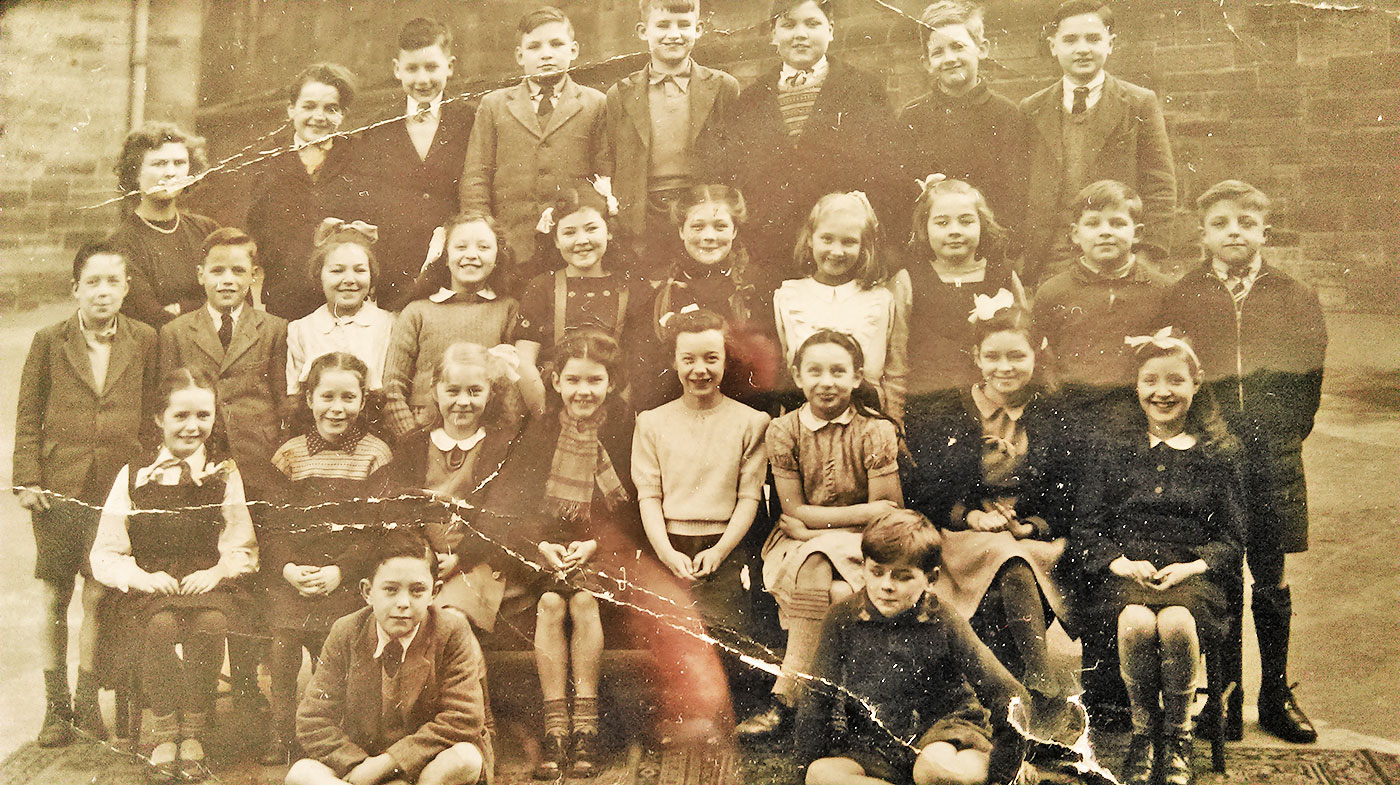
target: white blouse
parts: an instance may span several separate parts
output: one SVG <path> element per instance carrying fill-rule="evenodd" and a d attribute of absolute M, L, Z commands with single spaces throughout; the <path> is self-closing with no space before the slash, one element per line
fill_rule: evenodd
<path fill-rule="evenodd" d="M 350 353 L 365 362 L 369 369 L 368 386 L 371 390 L 382 390 L 384 372 L 394 315 L 380 308 L 373 301 L 366 301 L 355 315 L 339 318 L 332 316 L 327 305 L 323 305 L 309 315 L 288 324 L 287 378 L 288 394 L 295 395 L 299 393 L 311 362 L 322 355 L 334 352 Z"/>

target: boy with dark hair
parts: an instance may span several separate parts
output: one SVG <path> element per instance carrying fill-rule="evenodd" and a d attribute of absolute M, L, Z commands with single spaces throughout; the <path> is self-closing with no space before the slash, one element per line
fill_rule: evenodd
<path fill-rule="evenodd" d="M 469 785 L 489 779 L 494 757 L 485 718 L 484 663 L 482 651 L 465 618 L 430 605 L 439 588 L 436 557 L 424 540 L 410 532 L 389 533 L 368 578 L 360 579 L 360 589 L 368 607 L 339 619 L 329 632 L 317 669 L 297 711 L 297 737 L 308 757 L 297 761 L 286 774 L 286 785 L 372 785 L 376 783 L 405 781 L 425 785 Z"/>
<path fill-rule="evenodd" d="M 604 94 L 574 81 L 568 73 L 580 53 L 572 24 L 560 9 L 547 5 L 524 14 L 518 25 L 517 62 L 525 73 L 521 83 L 491 92 L 481 100 L 461 177 L 461 207 L 485 211 L 497 218 L 516 261 L 531 260 L 535 249 L 535 229 L 557 183 L 583 180 L 605 172 Z"/>
<path fill-rule="evenodd" d="M 424 264 L 433 230 L 459 211 L 458 186 L 473 125 L 474 110 L 461 99 L 445 96 L 446 84 L 455 69 L 451 31 L 439 21 L 419 17 L 406 22 L 400 34 L 392 69 L 404 92 L 405 100 L 393 121 L 367 128 L 357 140 L 353 179 L 361 193 L 365 217 L 380 228 L 376 251 L 381 269 L 376 298 L 383 308 L 397 311 L 407 302 L 413 281 Z"/>
<path fill-rule="evenodd" d="M 901 508 L 871 522 L 862 536 L 864 590 L 833 606 L 826 617 L 814 671 L 799 709 L 795 738 L 808 785 L 833 785 L 852 782 L 929 784 L 950 782 L 999 784 L 1035 781 L 1034 770 L 1024 762 L 1027 744 L 1010 719 L 1015 701 L 1024 720 L 1030 696 L 974 633 L 966 620 L 941 604 L 931 591 L 942 559 L 938 529 L 922 514 Z"/>
<path fill-rule="evenodd" d="M 100 583 L 92 579 L 87 555 L 95 534 L 101 507 L 119 469 L 139 451 L 141 430 L 149 424 L 150 398 L 157 382 L 156 330 L 119 312 L 129 288 L 126 257 L 112 245 L 90 244 L 79 250 L 72 267 L 72 293 L 78 305 L 75 315 L 36 332 L 22 371 L 18 398 L 12 483 L 20 505 L 31 512 L 36 548 L 35 577 L 42 581 L 45 607 L 43 666 L 48 705 L 37 743 L 47 748 L 72 742 L 75 730 L 103 741 L 108 736 L 98 704 L 98 686 L 94 671 L 97 632 L 97 606 L 104 593 Z M 84 576 L 82 594 L 83 621 L 79 634 L 79 673 L 75 698 L 70 706 L 67 665 L 67 612 L 78 573 Z"/>
<path fill-rule="evenodd" d="M 905 135 L 905 180 L 911 182 L 936 172 L 968 183 L 982 192 L 999 224 L 1013 231 L 1021 228 L 1025 205 L 1026 130 L 1024 120 L 1014 102 L 991 89 L 978 71 L 989 53 L 981 7 L 965 0 L 940 0 L 926 7 L 920 17 L 924 64 L 934 83 L 930 92 L 905 106 L 898 117 L 899 131 Z"/>
<path fill-rule="evenodd" d="M 704 31 L 699 0 L 638 0 L 641 19 L 636 26 L 637 36 L 648 44 L 650 62 L 608 89 L 606 105 L 607 141 L 614 192 L 620 203 L 620 224 L 635 243 L 638 260 L 645 260 L 647 268 L 637 271 L 649 279 L 662 275 L 680 249 L 669 211 L 686 187 L 712 181 L 722 169 L 723 142 L 740 89 L 737 80 L 727 73 L 699 65 L 691 57 L 695 44 Z"/>
<path fill-rule="evenodd" d="M 1155 92 L 1109 75 L 1103 66 L 1113 48 L 1112 13 L 1104 0 L 1068 0 L 1060 5 L 1046 29 L 1050 51 L 1064 74 L 1058 82 L 1024 99 L 1019 106 L 1029 126 L 1030 155 L 1024 278 L 1032 286 L 1069 267 L 1074 255 L 1064 229 L 1074 219 L 1066 213 L 1080 190 L 1089 183 L 1108 178 L 1131 186 L 1143 198 L 1145 230 L 1139 253 L 1151 265 L 1166 255 L 1176 198 L 1176 175 L 1161 105 Z"/>
<path fill-rule="evenodd" d="M 1182 330 L 1195 345 L 1206 377 L 1230 429 L 1243 444 L 1247 520 L 1246 555 L 1253 581 L 1252 605 L 1261 663 L 1261 683 L 1258 705 L 1261 728 L 1292 743 L 1312 743 L 1317 733 L 1297 703 L 1286 675 L 1292 610 L 1291 591 L 1285 576 L 1285 555 L 1307 550 L 1308 509 L 1302 446 L 1312 428 L 1320 404 L 1327 333 L 1319 298 L 1311 288 L 1263 259 L 1262 248 L 1267 239 L 1270 201 L 1262 191 L 1243 181 L 1225 180 L 1208 189 L 1196 202 L 1201 215 L 1201 235 L 1207 259 L 1187 274 L 1167 293 L 1158 323 Z M 1230 675 L 1238 679 L 1243 598 L 1236 596 L 1232 634 Z M 1240 739 L 1240 692 L 1235 692 L 1227 736 Z"/>

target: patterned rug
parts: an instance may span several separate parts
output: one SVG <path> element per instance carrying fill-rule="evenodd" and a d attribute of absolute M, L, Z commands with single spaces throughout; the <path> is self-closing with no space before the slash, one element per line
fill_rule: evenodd
<path fill-rule="evenodd" d="M 1208 748 L 1198 748 L 1198 785 L 1400 785 L 1400 757 L 1365 750 L 1357 751 L 1233 747 L 1228 750 L 1226 775 L 1208 772 Z M 795 785 L 800 782 L 796 766 L 782 756 L 762 753 L 737 755 L 723 747 L 704 747 L 682 750 L 654 750 L 633 746 L 610 757 L 609 764 L 594 779 L 568 781 L 596 785 Z M 146 781 L 143 767 L 136 757 L 96 743 L 87 742 L 50 750 L 28 743 L 0 764 L 0 785 L 129 785 Z M 222 785 L 275 785 L 282 782 L 284 768 L 243 764 L 215 766 L 216 781 Z M 508 755 L 498 767 L 496 785 L 525 785 L 532 782 L 529 765 Z M 1067 778 L 1053 778 L 1054 782 L 1077 782 Z"/>

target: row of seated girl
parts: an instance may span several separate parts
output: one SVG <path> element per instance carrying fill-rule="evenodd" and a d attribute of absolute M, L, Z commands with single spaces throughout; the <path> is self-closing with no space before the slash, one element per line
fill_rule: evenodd
<path fill-rule="evenodd" d="M 631 420 L 623 358 L 615 340 L 594 330 L 571 333 L 559 345 L 548 381 L 557 395 L 542 416 L 512 402 L 519 394 L 507 355 L 471 343 L 448 346 L 430 376 L 432 403 L 425 422 L 388 447 L 359 420 L 370 377 L 363 362 L 337 352 L 314 360 L 305 381 L 308 431 L 282 445 L 272 461 L 286 481 L 255 539 L 237 469 L 205 449 L 216 405 L 212 382 L 181 369 L 167 378 L 160 399 L 163 446 L 153 462 L 136 462 L 119 476 L 105 508 L 91 560 L 96 579 L 125 591 L 124 630 L 145 640 L 139 667 L 155 719 L 155 762 L 202 761 L 200 743 L 229 618 L 249 591 L 268 593 L 276 757 L 290 756 L 296 676 L 303 646 L 315 657 L 332 621 L 361 604 L 356 591 L 380 523 L 425 522 L 445 585 L 437 599 L 489 633 L 503 614 L 535 613 L 534 642 L 545 704 L 545 741 L 537 774 L 592 773 L 596 760 L 598 666 L 603 646 L 599 598 L 650 610 L 682 632 L 653 639 L 668 659 L 682 661 L 672 699 L 706 720 L 721 716 L 727 702 L 712 653 L 693 643 L 703 623 L 728 647 L 748 633 L 733 612 L 741 594 L 739 545 L 758 516 L 768 464 L 782 512 L 762 548 L 764 586 L 777 598 L 788 640 L 773 711 L 780 726 L 809 672 L 826 608 L 861 589 L 859 532 L 867 523 L 906 503 L 940 522 L 964 520 L 965 531 L 948 524 L 937 596 L 965 617 L 1010 621 L 1012 669 L 1031 689 L 1038 713 L 1062 693 L 1045 664 L 1045 607 L 1068 619 L 1054 576 L 1066 534 L 1091 588 L 1078 598 L 1085 619 L 1116 617 L 1134 707 L 1171 732 L 1173 755 L 1190 763 L 1185 703 L 1194 666 L 1195 624 L 1218 624 L 1222 592 L 1201 574 L 1228 570 L 1237 549 L 1240 513 L 1218 420 L 1199 389 L 1201 369 L 1187 343 L 1171 336 L 1146 340 L 1138 352 L 1138 414 L 1090 478 L 1072 522 L 1057 492 L 1054 399 L 1037 381 L 1037 356 L 1044 350 L 1023 309 L 984 297 L 974 315 L 975 355 L 983 380 L 911 417 L 906 439 L 913 460 L 898 465 L 898 428 L 861 388 L 865 355 L 858 341 L 841 331 L 819 330 L 797 347 L 790 370 L 807 403 L 775 420 L 723 395 L 728 325 L 704 309 L 678 314 L 668 325 L 668 344 L 682 396 Z M 740 732 L 778 730 L 760 715 L 741 725 Z M 240 580 L 256 568 L 261 543 L 262 584 Z M 650 558 L 629 557 L 644 538 Z"/>

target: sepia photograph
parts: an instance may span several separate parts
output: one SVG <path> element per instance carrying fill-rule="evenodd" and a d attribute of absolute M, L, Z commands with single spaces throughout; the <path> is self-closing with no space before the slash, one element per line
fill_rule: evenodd
<path fill-rule="evenodd" d="M 1400 785 L 1400 0 L 0 0 L 0 378 L 0 543 L 0 785 L 521 785 L 540 782 L 652 785 Z"/>

